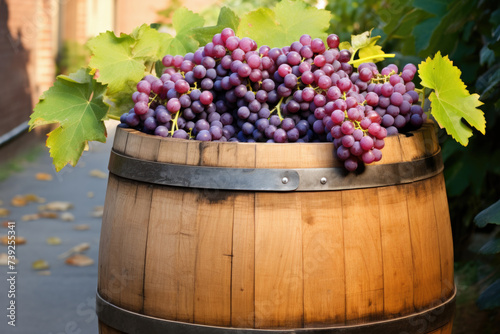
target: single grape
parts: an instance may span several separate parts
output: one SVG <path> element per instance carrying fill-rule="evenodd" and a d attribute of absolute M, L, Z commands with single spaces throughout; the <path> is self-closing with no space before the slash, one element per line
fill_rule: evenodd
<path fill-rule="evenodd" d="M 182 94 L 188 92 L 190 88 L 190 86 L 188 82 L 184 80 L 178 80 L 175 84 L 175 90 L 180 94 Z"/>
<path fill-rule="evenodd" d="M 288 74 L 292 73 L 292 68 L 287 64 L 280 64 L 278 68 L 277 73 L 283 78 Z"/>
<path fill-rule="evenodd" d="M 287 138 L 287 134 L 284 129 L 278 129 L 274 131 L 273 137 L 274 141 L 278 143 L 282 143 L 286 142 Z"/>
<path fill-rule="evenodd" d="M 362 156 L 361 156 L 364 163 L 369 164 L 375 161 L 375 157 L 372 151 L 369 151 L 364 153 L 363 152 Z"/>
<path fill-rule="evenodd" d="M 200 96 L 200 102 L 205 105 L 209 105 L 213 100 L 213 94 L 209 91 L 203 91 Z"/>
<path fill-rule="evenodd" d="M 134 106 L 134 110 L 137 115 L 141 115 L 146 114 L 146 113 L 149 109 L 148 103 L 143 101 L 138 101 Z"/>
<path fill-rule="evenodd" d="M 181 107 L 181 104 L 177 98 L 172 98 L 167 102 L 167 106 L 166 106 L 168 111 L 173 114 L 179 111 Z"/>
<path fill-rule="evenodd" d="M 244 106 L 245 107 L 240 107 L 237 112 L 238 117 L 241 119 L 246 119 L 250 116 L 250 112 L 249 108 Z"/>
<path fill-rule="evenodd" d="M 300 134 L 298 130 L 299 129 L 293 128 L 288 131 L 287 132 L 287 137 L 289 142 L 295 142 L 300 138 Z"/>
<path fill-rule="evenodd" d="M 297 77 L 293 74 L 289 73 L 291 74 L 287 74 L 284 78 L 284 83 L 286 87 L 290 88 L 294 88 L 297 84 Z"/>
<path fill-rule="evenodd" d="M 139 125 L 140 123 L 140 119 L 138 115 L 134 113 L 130 113 L 126 115 L 125 122 L 128 126 L 133 127 L 135 127 Z"/>
<path fill-rule="evenodd" d="M 340 43 L 340 39 L 338 35 L 334 34 L 330 34 L 327 38 L 327 44 L 329 48 L 333 49 L 338 47 Z"/>
<path fill-rule="evenodd" d="M 167 127 L 160 125 L 155 129 L 154 134 L 163 137 L 167 137 L 169 132 Z"/>

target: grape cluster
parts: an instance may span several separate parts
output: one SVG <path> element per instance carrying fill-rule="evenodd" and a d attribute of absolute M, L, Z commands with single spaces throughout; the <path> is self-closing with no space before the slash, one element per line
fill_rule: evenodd
<path fill-rule="evenodd" d="M 334 34 L 328 36 L 326 45 L 321 39 L 313 39 L 308 35 L 302 35 L 299 40 L 283 48 L 258 47 L 257 42 L 247 37 L 239 39 L 231 28 L 224 28 L 221 33 L 214 35 L 212 41 L 194 52 L 181 56 L 166 55 L 161 62 L 166 67 L 160 79 L 150 74 L 137 84 L 137 91 L 133 93 L 134 108 L 120 117 L 122 124 L 150 134 L 205 141 L 275 142 L 333 142 L 336 154 L 349 171 L 356 170 L 360 162 L 369 163 L 380 160 L 385 137 L 398 131 L 419 127 L 426 118 L 418 104 L 418 96 L 411 81 L 416 72 L 415 65 L 407 64 L 400 75 L 395 65 L 389 65 L 379 73 L 375 63 L 360 64 L 357 73 L 350 64 L 351 54 L 348 50 L 339 50 L 339 37 Z"/>

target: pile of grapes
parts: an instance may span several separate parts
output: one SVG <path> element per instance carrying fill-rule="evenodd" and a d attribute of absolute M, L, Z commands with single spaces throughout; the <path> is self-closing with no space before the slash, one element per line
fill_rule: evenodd
<path fill-rule="evenodd" d="M 231 28 L 226 28 L 213 37 L 212 41 L 194 52 L 181 56 L 166 55 L 161 62 L 166 67 L 160 79 L 150 74 L 137 84 L 137 91 L 133 93 L 134 108 L 121 116 L 121 125 L 159 136 L 210 141 L 265 142 L 333 142 L 336 154 L 350 172 L 356 170 L 360 161 L 367 164 L 380 160 L 385 136 L 419 128 L 425 120 L 425 115 L 418 103 L 419 97 L 412 80 L 417 71 L 415 65 L 407 64 L 399 74 L 398 66 L 390 64 L 379 72 L 374 63 L 363 63 L 355 71 L 349 63 L 352 54 L 347 50 L 339 50 L 339 37 L 334 34 L 327 37 L 327 45 L 320 39 L 313 39 L 308 35 L 301 36 L 300 40 L 282 48 L 258 47 L 255 41 L 247 37 L 239 39 Z"/>

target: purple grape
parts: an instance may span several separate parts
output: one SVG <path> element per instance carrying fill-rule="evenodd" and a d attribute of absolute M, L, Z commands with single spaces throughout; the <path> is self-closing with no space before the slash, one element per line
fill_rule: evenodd
<path fill-rule="evenodd" d="M 282 129 L 278 129 L 274 131 L 274 133 L 273 137 L 274 141 L 278 143 L 282 143 L 286 142 L 287 138 L 287 133 Z"/>
<path fill-rule="evenodd" d="M 154 132 L 156 136 L 157 135 L 163 137 L 167 137 L 169 132 L 167 128 L 167 127 L 161 125 L 157 127 Z"/>
<path fill-rule="evenodd" d="M 345 168 L 349 171 L 355 171 L 358 167 L 358 160 L 356 159 L 357 158 L 351 157 L 347 159 L 346 159 L 344 163 Z"/>

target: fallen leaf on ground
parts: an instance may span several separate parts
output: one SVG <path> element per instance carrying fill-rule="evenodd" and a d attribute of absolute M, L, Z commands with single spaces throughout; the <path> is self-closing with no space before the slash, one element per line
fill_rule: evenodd
<path fill-rule="evenodd" d="M 105 179 L 108 177 L 108 174 L 97 169 L 95 169 L 90 171 L 89 175 L 95 177 Z"/>
<path fill-rule="evenodd" d="M 39 214 L 40 218 L 44 218 L 55 219 L 59 218 L 59 214 L 57 212 L 43 211 L 41 212 L 39 212 Z"/>
<path fill-rule="evenodd" d="M 30 202 L 45 203 L 45 199 L 40 197 L 35 194 L 31 194 L 33 193 L 24 195 L 24 199 L 29 203 Z"/>
<path fill-rule="evenodd" d="M 9 245 L 9 242 L 11 242 L 14 240 L 12 237 L 10 241 L 8 235 L 4 235 L 0 237 L 1 243 L 4 245 Z M 16 236 L 15 237 L 15 245 L 21 245 L 26 243 L 26 239 L 24 237 Z"/>
<path fill-rule="evenodd" d="M 74 226 L 74 230 L 82 231 L 85 230 L 89 230 L 90 228 L 91 227 L 87 224 L 79 224 Z"/>
<path fill-rule="evenodd" d="M 2 227 L 7 228 L 10 226 L 9 221 L 3 221 L 2 226 Z"/>
<path fill-rule="evenodd" d="M 61 243 L 61 239 L 58 237 L 50 237 L 46 239 L 47 244 L 52 245 L 60 245 Z"/>
<path fill-rule="evenodd" d="M 82 254 L 76 254 L 70 257 L 69 257 L 65 260 L 66 264 L 76 266 L 89 266 L 93 264 L 94 262 L 94 260 L 87 256 Z"/>
<path fill-rule="evenodd" d="M 59 255 L 58 258 L 65 258 L 71 255 L 76 253 L 80 253 L 89 249 L 90 248 L 90 244 L 88 243 L 82 243 L 75 246 L 69 250 Z"/>
<path fill-rule="evenodd" d="M 25 196 L 17 195 L 13 197 L 11 201 L 11 205 L 17 207 L 21 207 L 27 205 L 28 202 L 27 201 L 24 197 Z"/>
<path fill-rule="evenodd" d="M 44 259 L 40 259 L 35 261 L 32 263 L 32 269 L 37 270 L 45 270 L 49 269 L 50 266 L 47 261 L 43 260 Z"/>
<path fill-rule="evenodd" d="M 103 212 L 104 208 L 103 206 L 96 206 L 91 214 L 91 216 L 97 218 L 101 218 L 103 216 Z"/>
<path fill-rule="evenodd" d="M 39 214 L 25 214 L 27 215 L 23 215 L 21 218 L 22 221 L 32 221 L 40 219 L 40 218 Z"/>
<path fill-rule="evenodd" d="M 72 213 L 68 212 L 63 212 L 61 215 L 61 220 L 66 221 L 74 221 L 75 219 L 74 215 Z"/>
<path fill-rule="evenodd" d="M 9 265 L 8 253 L 0 253 L 0 265 L 6 266 Z M 13 261 L 16 265 L 19 262 L 18 259 L 13 259 L 15 260 L 11 260 L 10 265 Z"/>
<path fill-rule="evenodd" d="M 73 204 L 69 202 L 57 201 L 53 202 L 50 202 L 44 205 L 38 207 L 39 211 L 66 211 L 72 208 Z"/>
<path fill-rule="evenodd" d="M 38 173 L 35 176 L 37 180 L 46 181 L 51 181 L 53 178 L 51 174 L 45 173 L 40 173 L 42 172 Z"/>
<path fill-rule="evenodd" d="M 87 197 L 89 198 L 93 198 L 94 197 L 94 193 L 90 191 L 87 193 Z"/>
<path fill-rule="evenodd" d="M 3 217 L 7 217 L 10 213 L 10 210 L 9 210 L 5 208 L 0 208 L 0 217 L 5 218 Z"/>
<path fill-rule="evenodd" d="M 37 274 L 43 276 L 49 276 L 51 275 L 51 271 L 49 270 L 41 270 L 43 271 L 38 271 Z"/>

